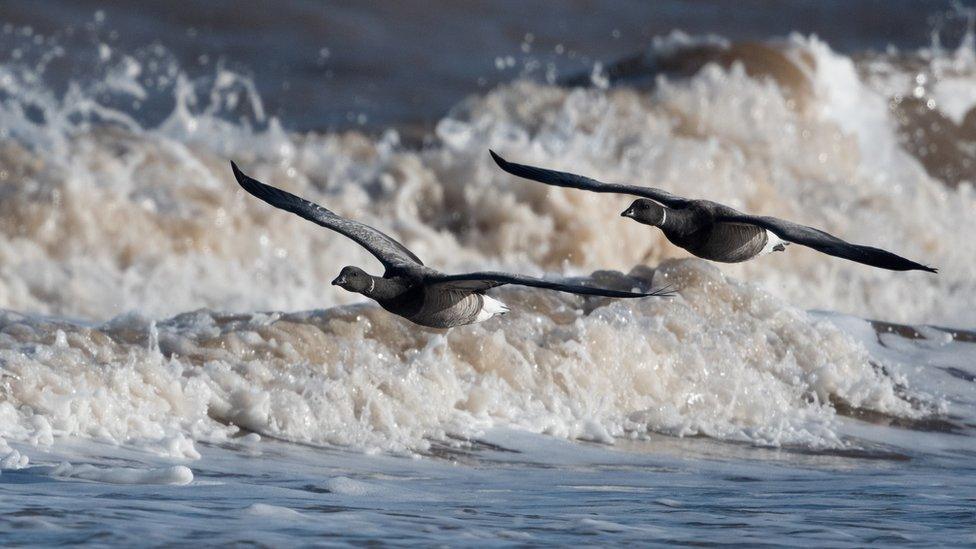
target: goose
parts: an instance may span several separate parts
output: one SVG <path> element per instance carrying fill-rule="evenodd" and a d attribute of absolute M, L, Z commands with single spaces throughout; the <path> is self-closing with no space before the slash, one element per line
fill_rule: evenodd
<path fill-rule="evenodd" d="M 419 325 L 434 328 L 450 328 L 485 321 L 510 311 L 506 304 L 484 293 L 489 289 L 508 284 L 519 285 L 583 295 L 622 298 L 660 297 L 670 295 L 666 290 L 641 293 L 562 283 L 522 275 L 499 272 L 478 272 L 448 275 L 426 266 L 416 255 L 399 242 L 377 229 L 363 223 L 342 217 L 323 207 L 282 190 L 260 182 L 243 173 L 235 163 L 230 162 L 237 181 L 245 191 L 277 208 L 288 211 L 349 238 L 370 252 L 386 268 L 383 276 L 373 276 L 357 266 L 344 266 L 331 284 L 374 300 L 384 309 Z"/>
<path fill-rule="evenodd" d="M 749 215 L 722 204 L 706 200 L 687 199 L 656 188 L 619 184 L 609 184 L 579 175 L 510 162 L 490 150 L 490 155 L 501 169 L 515 176 L 555 186 L 574 188 L 602 193 L 614 193 L 640 196 L 620 215 L 642 223 L 660 228 L 669 241 L 696 256 L 708 260 L 731 263 L 742 262 L 776 251 L 783 251 L 792 243 L 812 248 L 826 254 L 879 268 L 898 271 L 919 270 L 936 273 L 937 269 L 926 266 L 882 249 L 849 243 L 824 231 L 774 217 Z"/>

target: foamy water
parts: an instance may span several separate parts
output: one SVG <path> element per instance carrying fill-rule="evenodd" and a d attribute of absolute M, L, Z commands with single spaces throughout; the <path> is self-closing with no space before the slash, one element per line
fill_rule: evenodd
<path fill-rule="evenodd" d="M 976 197 L 973 192 L 976 130 L 976 54 L 970 37 L 957 46 L 851 59 L 815 37 L 794 36 L 756 48 L 678 34 L 657 39 L 644 56 L 679 56 L 702 47 L 716 60 L 689 76 L 665 71 L 629 81 L 595 66 L 589 87 L 565 87 L 521 79 L 469 98 L 437 122 L 425 148 L 403 146 L 395 128 L 380 133 L 291 133 L 265 111 L 252 80 L 225 69 L 195 81 L 161 49 L 137 54 L 100 45 L 95 73 L 57 92 L 45 79 L 46 62 L 64 55 L 55 41 L 10 26 L 2 32 L 25 53 L 0 65 L 0 444 L 0 480 L 58 513 L 79 513 L 58 494 L 90 494 L 94 486 L 132 486 L 134 500 L 148 501 L 158 486 L 202 509 L 209 489 L 238 521 L 267 520 L 268 529 L 241 539 L 230 524 L 215 540 L 285 543 L 294 536 L 335 532 L 307 526 L 326 512 L 343 529 L 365 528 L 362 540 L 399 534 L 416 525 L 393 517 L 431 501 L 491 513 L 507 500 L 485 495 L 481 506 L 457 499 L 466 489 L 511 492 L 523 476 L 527 497 L 575 534 L 676 542 L 697 539 L 692 524 L 718 525 L 734 518 L 715 509 L 715 524 L 690 513 L 651 527 L 633 519 L 634 509 L 708 508 L 707 479 L 718 479 L 714 498 L 732 498 L 744 478 L 763 477 L 768 491 L 791 490 L 791 476 L 816 494 L 795 509 L 797 515 L 852 497 L 841 476 L 871 492 L 873 474 L 902 483 L 916 475 L 930 483 L 913 489 L 923 511 L 971 519 L 974 405 L 972 331 L 976 323 Z M 378 262 L 349 240 L 247 197 L 232 180 L 230 158 L 259 178 L 380 228 L 402 241 L 429 265 L 449 272 L 493 268 L 592 280 L 617 287 L 673 285 L 675 298 L 614 302 L 510 287 L 491 292 L 513 309 L 503 318 L 446 332 L 419 328 L 327 283 L 344 264 L 379 272 Z M 493 167 L 488 147 L 514 160 L 716 200 L 753 213 L 786 217 L 938 267 L 940 274 L 887 272 L 799 248 L 739 265 L 710 265 L 669 244 L 658 231 L 618 217 L 632 197 L 592 194 L 516 180 Z M 962 529 L 934 519 L 926 524 L 942 533 L 929 539 L 894 523 L 873 534 L 820 517 L 808 535 L 855 544 L 876 541 L 961 541 Z M 440 513 L 422 541 L 443 541 L 454 526 L 472 540 L 566 541 L 551 524 L 535 534 L 495 522 L 469 523 Z M 95 513 L 95 529 L 29 512 L 20 525 L 55 542 L 77 539 L 62 530 L 114 531 L 114 518 Z M 595 517 L 574 508 L 581 490 L 602 494 L 643 492 L 623 509 L 601 494 Z M 158 542 L 191 541 L 157 527 L 174 510 L 156 502 L 142 524 Z M 150 124 L 139 116 L 140 106 L 162 95 L 174 104 L 162 123 Z M 686 500 L 665 488 L 701 470 Z M 531 504 L 505 519 L 535 522 Z M 466 481 L 449 463 L 462 463 L 476 480 Z M 9 501 L 3 511 L 23 512 L 23 504 Z M 873 325 L 865 318 L 919 327 Z"/>
<path fill-rule="evenodd" d="M 896 392 L 896 380 L 876 369 L 864 347 L 829 324 L 792 308 L 756 288 L 724 278 L 716 268 L 695 259 L 664 263 L 654 275 L 680 288 L 680 298 L 636 303 L 584 304 L 578 299 L 523 290 L 501 292 L 503 299 L 520 305 L 503 321 L 443 332 L 422 330 L 373 306 L 351 307 L 296 314 L 223 315 L 201 310 L 155 324 L 126 316 L 100 328 L 83 328 L 9 315 L 3 324 L 8 419 L 6 437 L 84 436 L 113 443 L 148 443 L 175 457 L 197 457 L 188 439 L 220 442 L 244 429 L 286 440 L 385 450 L 422 452 L 430 449 L 430 440 L 472 436 L 485 427 L 504 425 L 559 437 L 612 443 L 616 437 L 640 438 L 650 431 L 680 436 L 699 435 L 764 445 L 842 448 L 847 446 L 835 429 L 832 402 L 898 417 L 915 418 L 944 411 L 938 399 L 914 404 Z M 107 362 L 108 368 L 92 368 L 93 362 Z"/>

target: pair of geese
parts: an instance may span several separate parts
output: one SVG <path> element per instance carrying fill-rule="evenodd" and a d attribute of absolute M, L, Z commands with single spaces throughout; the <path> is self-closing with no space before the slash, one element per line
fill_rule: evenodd
<path fill-rule="evenodd" d="M 356 266 L 345 266 L 331 284 L 373 299 L 386 310 L 420 325 L 435 328 L 448 328 L 484 321 L 510 310 L 503 303 L 485 294 L 489 289 L 508 284 L 520 285 L 585 295 L 625 298 L 659 297 L 671 295 L 665 290 L 639 293 L 555 282 L 522 275 L 497 272 L 482 272 L 448 275 L 425 266 L 419 258 L 395 239 L 368 225 L 336 215 L 328 209 L 247 176 L 232 162 L 232 169 L 239 184 L 249 193 L 273 206 L 291 212 L 352 239 L 376 257 L 385 268 L 384 276 L 372 276 Z M 933 269 L 878 248 L 851 244 L 822 231 L 776 218 L 747 215 L 725 205 L 705 200 L 691 200 L 654 188 L 604 183 L 582 176 L 509 162 L 489 150 L 499 168 L 513 175 L 547 184 L 605 193 L 618 193 L 639 196 L 621 215 L 642 223 L 660 228 L 669 241 L 701 258 L 722 262 L 741 262 L 775 251 L 782 251 L 790 243 L 800 244 L 830 255 L 890 270 L 922 270 L 935 273 Z"/>

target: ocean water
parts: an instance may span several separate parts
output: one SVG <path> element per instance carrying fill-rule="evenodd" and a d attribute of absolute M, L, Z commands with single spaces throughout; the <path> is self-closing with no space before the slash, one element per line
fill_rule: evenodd
<path fill-rule="evenodd" d="M 976 12 L 962 4 L 909 4 L 877 16 L 877 4 L 859 3 L 846 24 L 832 27 L 839 7 L 785 3 L 777 20 L 744 17 L 764 7 L 742 4 L 741 20 L 718 26 L 719 5 L 568 3 L 554 20 L 514 14 L 507 3 L 480 3 L 437 10 L 287 3 L 270 20 L 265 9 L 190 2 L 184 11 L 54 2 L 41 9 L 13 0 L 0 15 L 0 537 L 4 545 L 178 543 L 331 544 L 676 544 L 959 545 L 976 543 L 976 198 Z M 379 273 L 379 263 L 351 241 L 252 199 L 233 182 L 231 158 L 257 177 L 379 227 L 443 271 L 502 269 L 628 288 L 672 285 L 675 298 L 615 302 L 512 287 L 491 292 L 513 309 L 507 316 L 449 331 L 421 329 L 327 283 L 346 264 Z M 489 147 L 517 161 L 654 186 L 808 224 L 939 267 L 939 274 L 887 272 L 797 248 L 741 265 L 715 265 L 690 257 L 653 230 L 618 217 L 631 198 L 551 188 L 510 177 L 491 164 Z M 566 26 L 587 17 L 594 23 L 576 34 Z M 383 32 L 391 19 L 403 35 Z"/>

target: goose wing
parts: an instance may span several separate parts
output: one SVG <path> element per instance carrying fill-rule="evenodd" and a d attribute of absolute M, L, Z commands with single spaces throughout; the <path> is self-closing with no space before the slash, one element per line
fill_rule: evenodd
<path fill-rule="evenodd" d="M 243 173 L 233 161 L 231 163 L 234 174 L 238 182 L 247 192 L 277 208 L 291 212 L 317 224 L 335 231 L 351 239 L 367 250 L 381 262 L 387 270 L 405 267 L 423 265 L 422 261 L 402 244 L 379 230 L 365 224 L 339 216 L 327 209 L 290 193 L 260 182 Z"/>
<path fill-rule="evenodd" d="M 647 198 L 673 208 L 679 208 L 689 204 L 689 200 L 660 189 L 630 185 L 604 183 L 584 176 L 510 162 L 504 159 L 493 151 L 489 151 L 496 164 L 503 170 L 516 176 L 555 186 L 575 188 L 594 192 L 607 193 L 627 194 Z"/>
<path fill-rule="evenodd" d="M 936 273 L 937 269 L 923 265 L 882 249 L 850 243 L 821 230 L 773 217 L 747 215 L 732 210 L 728 213 L 716 216 L 715 221 L 719 222 L 752 224 L 766 229 L 786 241 L 809 247 L 830 255 L 872 266 L 896 271 L 919 270 Z"/>
<path fill-rule="evenodd" d="M 673 295 L 665 290 L 658 290 L 647 293 L 622 291 L 589 286 L 561 283 L 523 275 L 498 272 L 476 272 L 467 274 L 449 275 L 435 274 L 427 277 L 426 282 L 431 285 L 447 289 L 456 289 L 470 291 L 482 291 L 507 284 L 527 286 L 576 294 L 621 298 L 661 297 Z"/>

